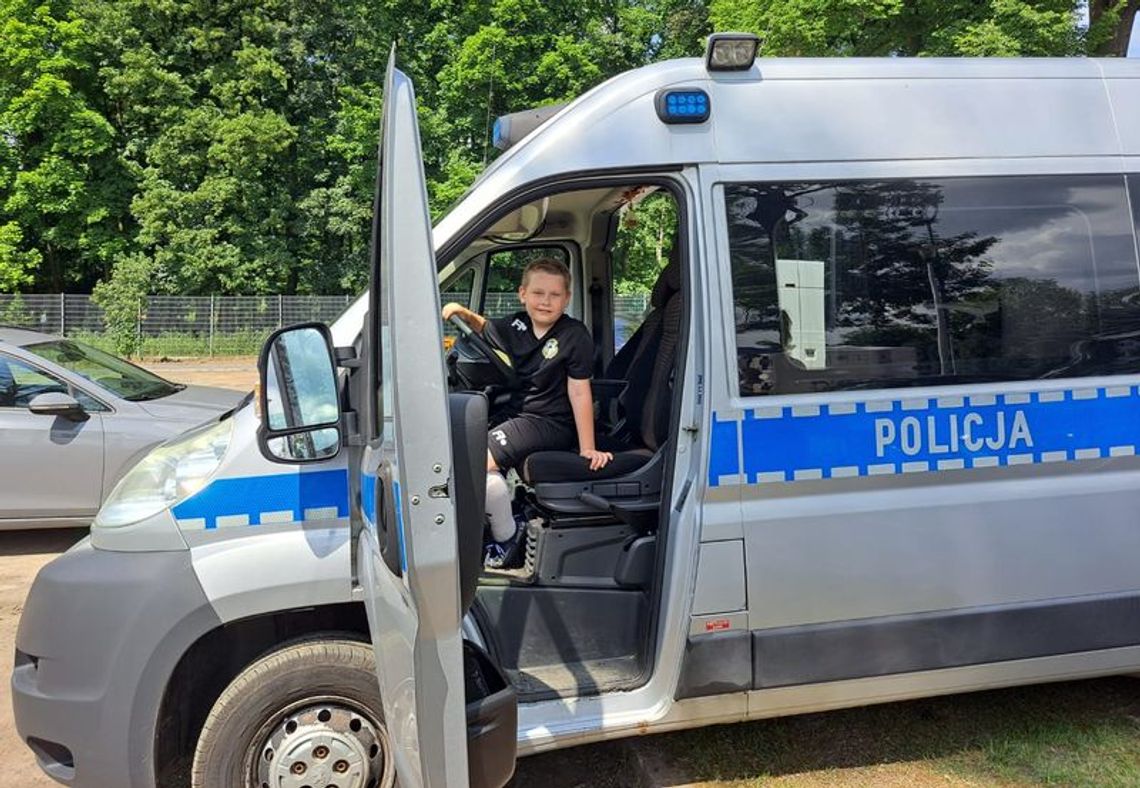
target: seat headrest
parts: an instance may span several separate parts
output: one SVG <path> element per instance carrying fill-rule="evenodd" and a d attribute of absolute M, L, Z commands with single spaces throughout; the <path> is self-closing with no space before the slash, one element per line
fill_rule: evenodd
<path fill-rule="evenodd" d="M 666 265 L 661 271 L 651 293 L 650 302 L 654 308 L 661 308 L 672 294 L 681 291 L 681 276 L 680 253 L 678 248 L 675 244 L 669 253 L 669 259 Z"/>

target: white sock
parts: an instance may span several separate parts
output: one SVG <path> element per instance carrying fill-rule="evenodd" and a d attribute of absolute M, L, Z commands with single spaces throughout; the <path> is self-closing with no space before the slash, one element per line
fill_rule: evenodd
<path fill-rule="evenodd" d="M 491 524 L 492 538 L 498 542 L 502 542 L 514 536 L 516 527 L 511 508 L 510 491 L 504 477 L 498 471 L 488 471 L 486 485 L 486 497 L 485 508 Z"/>

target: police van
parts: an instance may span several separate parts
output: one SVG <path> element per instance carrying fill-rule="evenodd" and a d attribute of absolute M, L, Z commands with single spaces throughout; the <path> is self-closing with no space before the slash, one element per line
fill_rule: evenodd
<path fill-rule="evenodd" d="M 623 736 L 962 691 L 1137 671 L 1140 665 L 1140 267 L 1140 70 L 1134 62 L 1086 60 L 755 60 L 754 37 L 714 35 L 705 58 L 664 62 L 615 77 L 562 109 L 503 117 L 497 130 L 507 150 L 433 229 L 429 222 L 412 83 L 391 66 L 386 80 L 370 292 L 330 328 L 306 324 L 279 332 L 265 345 L 257 400 L 152 452 L 121 482 L 84 541 L 40 572 L 19 627 L 13 689 L 17 727 L 46 772 L 65 784 L 89 786 L 501 786 L 519 755 Z M 457 336 L 445 362 L 440 296 L 486 312 L 489 283 L 514 277 L 533 256 L 561 258 L 573 272 L 572 311 L 593 333 L 599 437 L 615 461 L 595 473 L 573 452 L 537 452 L 518 471 L 516 499 L 529 518 L 524 567 L 498 573 L 481 569 L 486 436 L 517 382 L 508 361 L 480 336 Z M 648 198 L 670 200 L 679 231 L 642 323 L 615 330 L 616 230 L 626 213 Z"/>

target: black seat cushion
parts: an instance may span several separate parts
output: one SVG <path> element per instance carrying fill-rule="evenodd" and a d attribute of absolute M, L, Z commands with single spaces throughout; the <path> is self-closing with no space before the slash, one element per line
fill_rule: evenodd
<path fill-rule="evenodd" d="M 524 481 L 532 485 L 548 482 L 570 482 L 603 480 L 615 478 L 634 472 L 647 463 L 653 455 L 652 451 L 642 448 L 614 452 L 614 459 L 603 468 L 592 472 L 589 467 L 589 461 L 574 452 L 556 451 L 546 451 L 536 452 L 527 457 L 522 465 L 521 474 Z"/>

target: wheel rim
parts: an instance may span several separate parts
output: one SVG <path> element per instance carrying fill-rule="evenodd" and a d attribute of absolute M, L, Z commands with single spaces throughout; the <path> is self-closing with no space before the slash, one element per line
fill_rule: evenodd
<path fill-rule="evenodd" d="M 263 788 L 387 788 L 392 784 L 390 742 L 386 728 L 357 706 L 343 699 L 305 699 L 284 711 L 264 734 L 255 739 L 259 744 L 251 750 L 250 774 L 255 786 Z"/>

